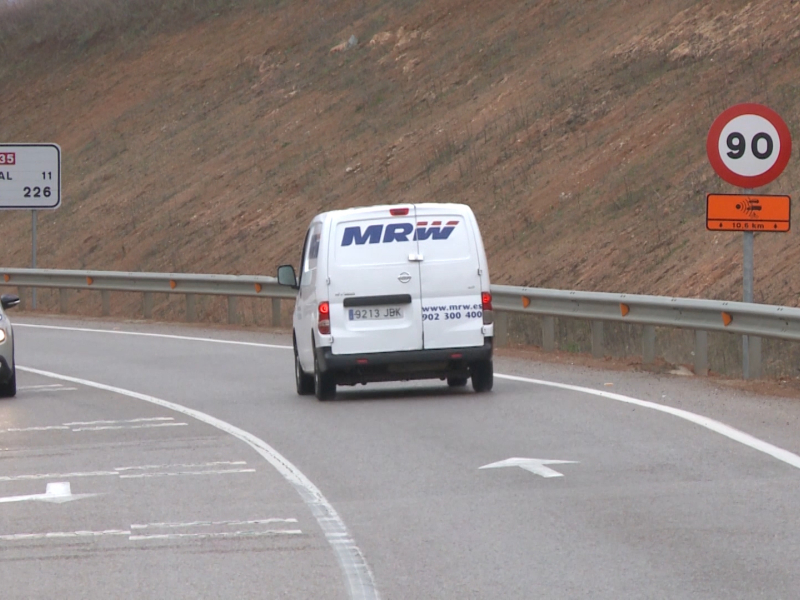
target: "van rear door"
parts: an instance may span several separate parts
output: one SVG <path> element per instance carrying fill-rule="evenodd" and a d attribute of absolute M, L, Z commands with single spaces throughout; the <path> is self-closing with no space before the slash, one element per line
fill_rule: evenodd
<path fill-rule="evenodd" d="M 345 211 L 332 223 L 328 262 L 331 333 L 333 337 L 332 353 L 337 354 L 352 354 L 419 350 L 423 348 L 420 290 L 420 271 L 417 242 L 414 238 L 415 222 L 415 207 L 398 205 Z"/>
<path fill-rule="evenodd" d="M 475 222 L 461 207 L 444 205 L 416 205 L 416 238 L 422 260 L 419 264 L 421 269 L 424 348 L 429 349 L 483 346 L 484 342 L 481 295 L 480 256 Z"/>

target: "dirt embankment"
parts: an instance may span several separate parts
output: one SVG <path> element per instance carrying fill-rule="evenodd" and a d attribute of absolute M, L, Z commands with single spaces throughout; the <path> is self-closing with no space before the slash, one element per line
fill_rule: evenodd
<path fill-rule="evenodd" d="M 705 231 L 705 193 L 737 191 L 717 178 L 705 157 L 705 138 L 712 120 L 726 107 L 741 102 L 762 102 L 780 113 L 794 132 L 800 131 L 800 11 L 791 0 L 713 1 L 484 2 L 475 0 L 295 2 L 248 2 L 236 9 L 219 10 L 208 0 L 209 12 L 155 12 L 129 24 L 117 14 L 103 26 L 22 44 L 12 28 L 0 29 L 0 140 L 7 142 L 57 142 L 63 149 L 63 206 L 39 216 L 39 266 L 49 268 L 271 274 L 280 262 L 296 262 L 306 224 L 320 210 L 386 202 L 456 201 L 471 204 L 484 231 L 493 282 L 556 288 L 730 299 L 741 299 L 741 235 Z M 800 293 L 800 247 L 791 233 L 756 236 L 755 300 L 797 306 Z M 2 212 L 3 267 L 30 265 L 30 215 L 20 212 Z M 800 182 L 797 150 L 784 174 L 761 192 L 791 194 Z"/>

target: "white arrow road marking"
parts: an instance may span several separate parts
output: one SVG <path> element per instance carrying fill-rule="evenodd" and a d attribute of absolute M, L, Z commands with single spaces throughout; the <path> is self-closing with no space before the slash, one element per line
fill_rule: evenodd
<path fill-rule="evenodd" d="M 0 498 L 0 503 L 18 502 L 27 501 L 42 501 L 54 503 L 62 503 L 83 498 L 95 496 L 99 494 L 85 494 L 73 495 L 71 492 L 71 487 L 69 482 L 55 482 L 53 483 L 48 483 L 44 494 L 25 495 Z"/>
<path fill-rule="evenodd" d="M 527 458 L 510 458 L 505 460 L 492 463 L 478 468 L 481 469 L 497 468 L 512 467 L 519 467 L 545 478 L 563 477 L 563 474 L 544 465 L 559 464 L 576 464 L 576 461 L 539 459 Z"/>

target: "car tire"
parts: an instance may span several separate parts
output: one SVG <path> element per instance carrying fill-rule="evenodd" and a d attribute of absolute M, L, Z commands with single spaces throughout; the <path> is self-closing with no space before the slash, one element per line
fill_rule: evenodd
<path fill-rule="evenodd" d="M 492 391 L 493 383 L 493 365 L 492 360 L 485 360 L 471 364 L 471 372 L 472 386 L 475 391 L 480 393 Z"/>
<path fill-rule="evenodd" d="M 310 375 L 304 372 L 300 363 L 297 350 L 296 341 L 294 343 L 294 362 L 296 385 L 298 395 L 309 395 L 315 392 L 315 379 L 313 375 Z"/>
<path fill-rule="evenodd" d="M 12 365 L 12 374 L 10 378 L 6 383 L 0 384 L 0 397 L 15 397 L 17 389 L 16 386 L 16 376 L 15 367 L 16 366 Z"/>
<path fill-rule="evenodd" d="M 449 376 L 447 379 L 447 383 L 449 387 L 462 387 L 466 385 L 468 380 L 468 377 L 464 377 Z"/>
<path fill-rule="evenodd" d="M 336 391 L 336 384 L 333 374 L 329 372 L 321 372 L 319 367 L 315 352 L 314 373 L 314 393 L 318 400 L 323 401 L 331 400 L 335 397 Z"/>

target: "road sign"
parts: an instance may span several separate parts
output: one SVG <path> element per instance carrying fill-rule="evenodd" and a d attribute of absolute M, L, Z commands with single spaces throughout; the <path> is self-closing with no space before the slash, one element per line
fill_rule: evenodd
<path fill-rule="evenodd" d="M 736 186 L 744 188 L 754 188 L 768 184 L 779 176 L 788 163 L 791 153 L 791 138 L 789 130 L 785 123 L 777 113 L 765 106 L 752 103 L 744 103 L 732 107 L 722 112 L 712 124 L 707 139 L 707 154 L 713 168 L 722 179 Z"/>
<path fill-rule="evenodd" d="M 57 144 L 0 144 L 0 209 L 28 209 L 33 210 L 58 208 L 61 201 L 61 150 Z"/>
<path fill-rule="evenodd" d="M 707 194 L 707 215 L 706 226 L 709 231 L 724 231 L 783 232 L 790 231 L 790 197 L 779 195 L 714 194 Z"/>

